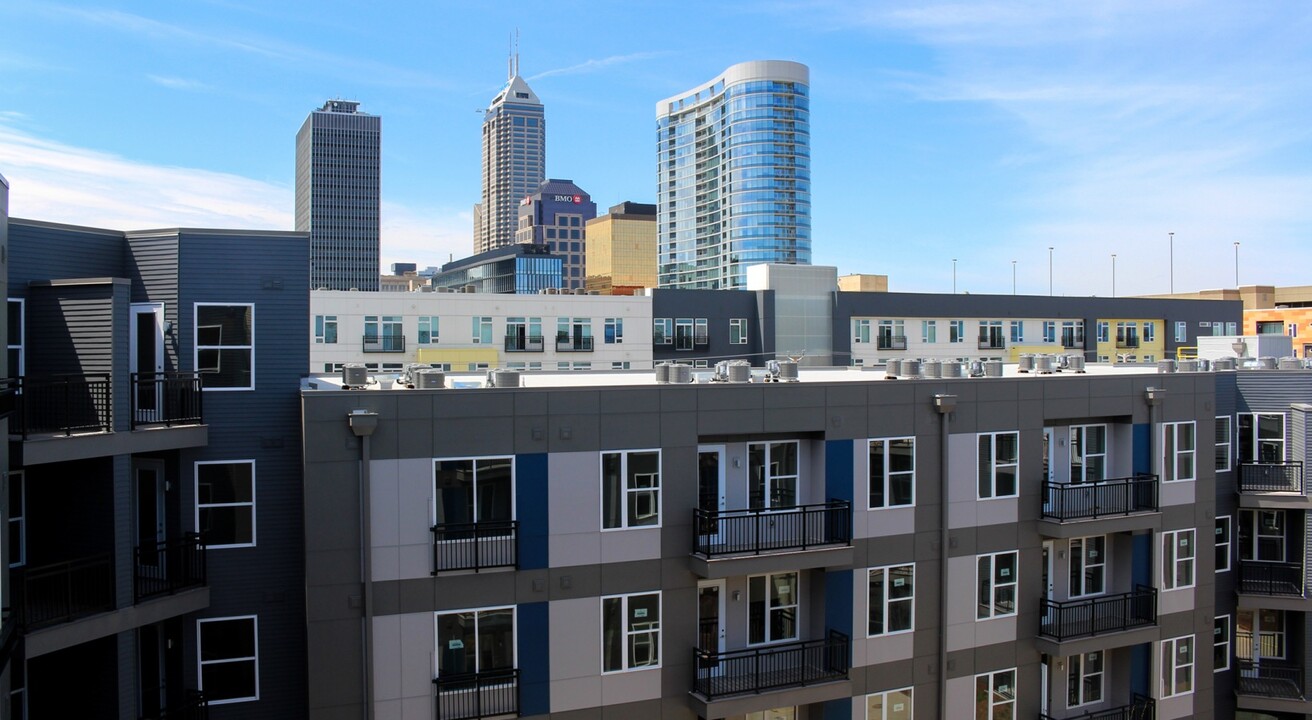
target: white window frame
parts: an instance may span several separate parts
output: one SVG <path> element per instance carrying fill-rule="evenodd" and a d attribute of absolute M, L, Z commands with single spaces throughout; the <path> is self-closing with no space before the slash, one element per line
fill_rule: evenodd
<path fill-rule="evenodd" d="M 867 568 L 867 637 L 880 637 L 915 632 L 915 562 Z M 908 626 L 900 629 L 888 629 L 890 624 L 890 613 L 894 606 L 906 604 L 909 609 Z M 891 597 L 893 588 L 902 586 L 896 584 L 897 579 L 910 584 L 910 596 L 895 598 Z M 876 601 L 882 612 L 884 631 L 874 631 L 871 627 Z M 871 596 L 870 585 L 878 574 L 882 579 L 882 597 L 877 600 Z M 892 572 L 910 570 L 910 575 L 894 578 Z"/>
<path fill-rule="evenodd" d="M 1049 344 L 1056 344 L 1057 342 L 1056 321 L 1046 320 L 1042 322 L 1042 342 Z"/>
<path fill-rule="evenodd" d="M 1243 463 L 1270 462 L 1262 460 L 1260 448 L 1262 444 L 1278 445 L 1280 449 L 1278 462 L 1285 462 L 1287 450 L 1288 420 L 1284 412 L 1252 412 L 1248 413 L 1238 413 L 1236 419 L 1236 454 L 1241 455 L 1238 460 Z M 1262 418 L 1280 418 L 1280 438 L 1261 438 L 1260 429 Z M 1249 453 L 1244 455 L 1244 429 L 1242 420 L 1247 418 L 1249 426 L 1247 444 Z"/>
<path fill-rule="evenodd" d="M 198 373 L 202 372 L 199 358 L 202 350 L 212 350 L 220 352 L 224 350 L 247 350 L 250 358 L 250 382 L 248 386 L 212 387 L 202 381 L 202 390 L 206 392 L 247 391 L 254 391 L 257 369 L 255 360 L 256 316 L 255 303 L 193 302 L 193 367 Z M 245 307 L 250 309 L 250 345 L 200 345 L 200 336 L 199 311 L 200 307 Z"/>
<path fill-rule="evenodd" d="M 624 336 L 623 327 L 623 317 L 605 317 L 603 324 L 603 344 L 622 344 Z"/>
<path fill-rule="evenodd" d="M 786 642 L 793 642 L 799 640 L 802 621 L 800 609 L 802 590 L 801 585 L 802 579 L 800 571 L 791 570 L 780 572 L 749 575 L 747 579 L 748 593 L 748 606 L 746 615 L 747 627 L 746 637 L 748 647 L 757 647 Z M 765 611 L 763 633 L 764 641 L 752 642 L 751 633 L 752 580 L 759 577 L 764 579 L 764 586 L 766 595 L 763 599 Z M 790 575 L 793 579 L 793 603 L 771 606 L 771 580 L 776 577 Z M 790 608 L 793 613 L 793 636 L 776 638 L 771 637 L 771 615 L 775 612 L 787 612 Z"/>
<path fill-rule="evenodd" d="M 1091 652 L 1069 656 L 1067 660 L 1068 669 L 1067 674 L 1067 708 L 1075 708 L 1104 702 L 1106 696 L 1105 687 L 1107 664 L 1107 650 L 1096 650 Z M 1088 697 L 1085 692 L 1087 680 L 1097 676 L 1097 692 L 1096 697 Z M 1100 666 L 1097 672 L 1088 672 L 1089 655 L 1096 655 Z M 1076 702 L 1070 702 L 1070 685 L 1071 681 L 1078 681 Z"/>
<path fill-rule="evenodd" d="M 1017 616 L 1018 612 L 1018 592 L 1019 554 L 1016 550 L 976 555 L 977 580 L 976 585 L 976 602 L 977 608 L 976 621 L 983 621 L 997 618 Z M 1012 556 L 1011 564 L 1015 574 L 1006 582 L 994 582 L 994 575 L 999 572 L 998 559 L 1008 555 Z M 999 611 L 999 592 L 1006 588 L 1010 588 L 1012 609 L 1008 611 Z M 986 590 L 989 598 L 988 605 L 983 605 L 979 603 Z"/>
<path fill-rule="evenodd" d="M 1195 421 L 1162 423 L 1161 436 L 1162 457 L 1160 459 L 1161 482 L 1188 482 L 1195 481 L 1197 477 L 1197 461 L 1196 457 L 1197 441 L 1196 425 Z M 1189 472 L 1186 476 L 1180 472 L 1180 463 L 1186 460 L 1189 464 Z M 1188 438 L 1188 449 L 1181 449 L 1182 440 Z"/>
<path fill-rule="evenodd" d="M 927 344 L 937 344 L 937 320 L 921 320 L 922 339 L 922 343 Z"/>
<path fill-rule="evenodd" d="M 1233 565 L 1233 528 L 1232 515 L 1222 515 L 1215 518 L 1215 541 L 1214 545 L 1218 560 L 1224 556 L 1225 562 L 1224 567 L 1218 562 L 1215 568 L 1215 573 L 1229 572 Z"/>
<path fill-rule="evenodd" d="M 17 509 L 13 502 L 9 503 L 7 520 L 9 528 L 16 528 L 14 533 L 17 537 L 17 548 L 12 547 L 6 538 L 6 544 L 11 561 L 9 563 L 10 568 L 20 567 L 26 564 L 26 528 L 25 519 L 26 495 L 25 474 L 21 469 L 8 472 L 9 494 L 12 498 L 16 487 L 17 491 Z"/>
<path fill-rule="evenodd" d="M 803 463 L 800 440 L 780 440 L 778 441 L 756 442 L 748 443 L 748 481 L 749 498 L 755 480 L 751 475 L 751 456 L 753 448 L 759 446 L 764 447 L 764 459 L 761 495 L 761 507 L 751 509 L 772 510 L 787 510 L 799 506 L 801 499 L 801 475 Z M 772 458 L 773 446 L 779 444 L 792 444 L 795 448 L 794 454 L 797 464 L 796 471 L 792 475 L 783 473 L 776 475 L 773 471 L 776 464 Z M 772 488 L 774 480 L 791 478 L 793 505 L 774 506 Z"/>
<path fill-rule="evenodd" d="M 598 456 L 601 480 L 600 495 L 601 499 L 599 524 L 602 532 L 609 532 L 636 529 L 658 529 L 663 526 L 662 507 L 661 477 L 663 470 L 663 460 L 661 448 L 648 449 L 630 449 L 601 451 Z M 606 489 L 605 466 L 606 457 L 612 455 L 620 455 L 620 489 L 623 499 L 620 510 L 621 524 L 614 527 L 606 527 Z M 644 487 L 630 487 L 628 475 L 629 459 L 632 454 L 656 454 L 657 470 L 653 479 L 650 473 L 645 474 L 654 484 Z M 654 495 L 654 512 L 637 517 L 630 517 L 629 510 L 630 495 Z M 655 524 L 634 524 L 639 521 L 648 517 L 656 517 Z"/>
<path fill-rule="evenodd" d="M 442 677 L 442 670 L 440 660 L 442 649 L 440 637 L 441 623 L 441 617 L 445 615 L 456 615 L 468 613 L 473 613 L 475 625 L 474 636 L 476 645 L 480 640 L 480 636 L 478 632 L 478 624 L 483 613 L 510 610 L 512 627 L 512 668 L 518 669 L 518 637 L 519 625 L 517 605 L 505 605 L 501 606 L 484 606 L 451 610 L 434 611 L 433 616 L 434 627 L 433 634 L 436 650 L 434 662 L 435 677 Z M 476 668 L 476 673 L 491 672 L 482 668 L 482 654 L 476 646 L 474 652 Z"/>
<path fill-rule="evenodd" d="M 1107 561 L 1107 539 L 1105 535 L 1070 538 L 1068 557 L 1070 571 L 1068 581 L 1069 598 L 1073 599 L 1105 595 L 1110 571 Z M 1089 571 L 1094 568 L 1101 569 L 1101 584 L 1095 589 L 1090 588 Z M 1095 541 L 1100 541 L 1101 548 L 1094 557 L 1090 556 L 1090 545 Z M 1077 587 L 1076 568 L 1080 570 Z"/>
<path fill-rule="evenodd" d="M 864 705 L 866 709 L 865 720 L 889 720 L 893 717 L 914 718 L 914 687 L 905 687 L 867 694 Z M 904 711 L 889 706 L 894 700 L 894 694 L 901 694 L 904 698 L 907 705 Z M 877 716 L 871 713 L 871 700 L 875 698 L 880 698 L 880 711 Z M 898 713 L 895 717 L 892 713 Z"/>
<path fill-rule="evenodd" d="M 853 319 L 852 324 L 853 344 L 869 344 L 873 343 L 871 331 L 871 319 Z"/>
<path fill-rule="evenodd" d="M 1009 323 L 1009 339 L 1010 343 L 1024 343 L 1024 320 L 1011 320 Z"/>
<path fill-rule="evenodd" d="M 1196 563 L 1197 549 L 1196 531 L 1192 528 L 1165 531 L 1161 532 L 1161 591 L 1171 591 L 1195 587 L 1197 580 L 1197 567 Z M 1185 556 L 1180 555 L 1181 541 L 1187 535 L 1189 554 Z M 1180 571 L 1187 567 L 1188 582 L 1179 581 Z"/>
<path fill-rule="evenodd" d="M 964 343 L 965 339 L 964 326 L 964 320 L 949 320 L 949 343 Z"/>
<path fill-rule="evenodd" d="M 601 674 L 606 675 L 619 673 L 658 669 L 662 666 L 664 653 L 661 644 L 661 625 L 663 621 L 663 592 L 658 591 L 639 592 L 602 596 L 600 604 L 599 630 Z M 622 624 L 621 631 L 623 636 L 622 649 L 623 656 L 620 669 L 607 670 L 605 666 L 605 608 L 606 600 L 620 599 L 621 603 L 620 617 Z M 629 611 L 629 602 L 631 598 L 656 595 L 658 617 L 653 626 L 635 630 L 629 627 L 628 619 Z M 630 656 L 630 637 L 643 634 L 649 635 L 656 650 L 656 662 L 652 664 L 634 665 L 634 658 Z"/>
<path fill-rule="evenodd" d="M 1142 328 L 1141 343 L 1155 343 L 1155 321 L 1144 321 L 1142 324 Z"/>
<path fill-rule="evenodd" d="M 1110 342 L 1110 323 L 1107 321 L 1098 321 L 1096 327 L 1097 337 L 1096 341 L 1099 343 L 1106 343 Z"/>
<path fill-rule="evenodd" d="M 1231 669 L 1233 626 L 1233 621 L 1230 614 L 1215 616 L 1213 632 L 1214 648 L 1214 673 L 1226 671 Z M 1224 664 L 1220 664 L 1215 661 L 1218 657 L 1223 658 Z M 1216 652 L 1223 647 L 1223 652 Z"/>
<path fill-rule="evenodd" d="M 1188 323 L 1185 321 L 1176 321 L 1175 326 L 1174 341 L 1178 343 L 1187 342 L 1187 334 Z"/>
<path fill-rule="evenodd" d="M 195 461 L 193 465 L 193 484 L 194 512 L 193 521 L 197 533 L 203 535 L 201 520 L 201 508 L 249 507 L 251 518 L 251 539 L 249 543 L 239 543 L 218 545 L 210 544 L 205 545 L 207 550 L 253 547 L 257 547 L 257 515 L 258 489 L 256 460 L 252 458 L 243 459 Z M 200 498 L 199 485 L 200 465 L 238 465 L 245 464 L 250 465 L 251 485 L 251 502 L 221 503 L 201 503 Z"/>
<path fill-rule="evenodd" d="M 729 322 L 729 343 L 732 345 L 741 345 L 748 344 L 748 327 L 746 318 L 731 318 Z"/>
<path fill-rule="evenodd" d="M 979 674 L 975 676 L 975 690 L 977 697 L 981 679 L 985 679 L 987 685 L 988 699 L 984 706 L 975 704 L 975 720 L 995 720 L 1002 716 L 998 710 L 1005 707 L 1010 710 L 1004 717 L 1015 718 L 1017 668 L 1008 669 Z M 1009 675 L 1010 685 L 998 682 Z"/>
<path fill-rule="evenodd" d="M 1070 482 L 1077 484 L 1096 483 L 1106 479 L 1108 449 L 1110 436 L 1109 427 L 1103 423 L 1094 425 L 1075 425 L 1070 427 L 1070 445 L 1071 449 L 1070 460 L 1071 467 Z M 1101 450 L 1097 452 L 1091 452 L 1089 448 L 1090 429 L 1101 428 L 1102 443 Z M 1087 470 L 1090 458 L 1101 458 L 1101 464 L 1102 470 L 1101 477 L 1087 478 Z M 1080 478 L 1076 478 L 1074 470 L 1078 458 L 1080 467 L 1086 469 Z"/>
<path fill-rule="evenodd" d="M 315 315 L 314 343 L 319 344 L 337 344 L 339 338 L 338 315 Z M 331 326 L 333 331 L 333 338 L 331 341 L 327 339 L 329 326 Z"/>
<path fill-rule="evenodd" d="M 867 507 L 870 510 L 911 507 L 915 507 L 916 489 L 916 449 L 914 436 L 905 436 L 901 437 L 872 438 L 867 441 L 868 447 L 867 457 L 875 453 L 877 444 L 882 448 L 883 470 L 881 478 L 871 477 L 873 468 L 868 468 Z M 895 471 L 890 469 L 890 443 L 909 441 L 911 446 L 911 471 Z M 905 476 L 910 477 L 911 497 L 908 503 L 894 503 L 892 497 L 892 486 L 894 478 Z M 877 481 L 882 483 L 884 501 L 882 505 L 873 505 L 872 490 Z"/>
<path fill-rule="evenodd" d="M 254 670 L 255 695 L 236 698 L 220 699 L 207 698 L 208 705 L 218 705 L 257 701 L 260 699 L 259 644 L 258 618 L 257 614 L 197 619 L 196 626 L 197 678 L 199 691 L 205 692 L 204 681 L 204 667 L 209 665 L 254 661 Z M 202 625 L 213 622 L 230 622 L 250 619 L 254 641 L 253 645 L 255 652 L 254 656 L 207 661 L 203 659 Z"/>
<path fill-rule="evenodd" d="M 417 318 L 416 345 L 425 346 L 438 344 L 440 336 L 440 317 L 435 315 L 422 315 Z M 428 334 L 428 342 L 422 340 L 425 330 Z"/>
<path fill-rule="evenodd" d="M 653 318 L 653 345 L 672 345 L 674 341 L 673 318 Z"/>
<path fill-rule="evenodd" d="M 1282 563 L 1289 560 L 1290 545 L 1288 537 L 1289 519 L 1283 509 L 1243 508 L 1239 510 L 1239 529 L 1241 541 L 1246 533 L 1249 540 L 1247 549 L 1243 542 L 1239 542 L 1239 557 L 1241 561 L 1257 562 Z M 1279 538 L 1280 556 L 1275 558 L 1261 556 L 1262 540 L 1264 538 Z M 1263 533 L 1264 524 L 1263 519 L 1266 514 L 1278 519 L 1279 533 Z M 1301 553 L 1296 547 L 1296 552 Z"/>
<path fill-rule="evenodd" d="M 471 344 L 491 344 L 495 341 L 492 337 L 492 316 L 471 316 Z M 484 336 L 489 338 L 485 343 Z"/>
<path fill-rule="evenodd" d="M 8 367 L 8 376 L 13 377 L 22 377 L 25 373 L 25 343 L 26 327 L 25 298 L 8 298 L 8 303 L 12 304 L 16 303 L 19 307 L 18 313 L 20 318 L 19 341 L 18 345 L 8 344 L 7 338 L 7 350 L 18 350 L 18 367 Z"/>
<path fill-rule="evenodd" d="M 1193 694 L 1194 689 L 1194 671 L 1196 663 L 1196 649 L 1193 634 L 1161 641 L 1159 658 L 1160 668 L 1161 698 L 1169 698 Z M 1176 691 L 1176 676 L 1180 670 L 1188 670 L 1187 689 Z M 1181 662 L 1181 647 L 1187 647 L 1187 662 Z M 1168 682 L 1168 668 L 1170 673 Z"/>
<path fill-rule="evenodd" d="M 1215 471 L 1220 472 L 1230 471 L 1233 467 L 1233 443 L 1232 420 L 1229 415 L 1215 416 L 1215 428 L 1214 432 L 1215 440 Z M 1224 454 L 1224 462 L 1221 461 Z"/>
<path fill-rule="evenodd" d="M 988 438 L 990 458 L 989 467 L 989 477 L 987 478 L 988 494 L 982 493 L 985 478 L 981 477 L 976 480 L 977 500 L 986 500 L 1018 497 L 1020 481 L 1019 462 L 1020 452 L 1018 431 L 1006 431 L 991 433 L 977 433 L 976 453 L 981 451 L 979 441 Z M 1008 435 L 1015 436 L 1016 456 L 1014 461 L 998 462 L 998 438 Z M 998 470 L 1012 467 L 1014 474 L 1013 487 L 1010 493 L 1000 494 L 998 490 Z M 978 471 L 984 471 L 981 466 Z"/>

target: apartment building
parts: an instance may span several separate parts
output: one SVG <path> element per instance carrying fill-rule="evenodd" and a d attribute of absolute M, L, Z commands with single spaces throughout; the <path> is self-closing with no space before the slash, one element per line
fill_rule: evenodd
<path fill-rule="evenodd" d="M 481 388 L 481 376 L 447 376 L 443 390 L 341 390 L 339 378 L 315 378 L 303 385 L 305 511 L 310 717 L 358 716 L 369 705 L 377 717 L 879 718 L 1221 718 L 1246 709 L 1281 718 L 1302 717 L 1306 660 L 1305 491 L 1284 484 L 1306 451 L 1305 415 L 1288 403 L 1312 377 L 1306 370 L 1158 374 L 1154 368 L 1097 364 L 1083 374 L 893 380 L 873 369 L 801 369 L 799 382 L 712 382 L 658 384 L 638 375 L 524 375 L 516 382 Z M 1235 495 L 1232 475 L 1273 491 L 1261 496 Z M 1268 411 L 1288 415 L 1282 431 L 1263 415 Z M 1271 538 L 1282 528 L 1283 554 Z"/>
<path fill-rule="evenodd" d="M 306 685 L 297 403 L 294 388 L 308 361 L 309 235 L 305 233 L 178 229 L 121 232 L 14 218 L 8 222 L 8 373 L 5 385 L 16 404 L 9 424 L 4 547 L 9 571 L 5 653 L 9 700 L 0 712 L 10 718 L 287 718 L 304 716 Z"/>

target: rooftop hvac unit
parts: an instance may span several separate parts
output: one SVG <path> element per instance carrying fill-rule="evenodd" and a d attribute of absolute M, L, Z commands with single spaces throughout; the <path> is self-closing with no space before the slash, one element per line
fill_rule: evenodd
<path fill-rule="evenodd" d="M 798 371 L 798 364 L 794 361 L 790 360 L 776 361 L 778 369 L 776 375 L 778 380 L 782 382 L 798 382 L 799 378 Z"/>
<path fill-rule="evenodd" d="M 414 382 L 412 386 L 417 389 L 441 389 L 445 388 L 445 372 L 435 369 L 421 369 L 416 372 L 413 378 Z"/>
<path fill-rule="evenodd" d="M 1205 372 L 1212 370 L 1211 363 L 1210 359 L 1201 358 L 1196 360 L 1199 370 Z"/>
<path fill-rule="evenodd" d="M 946 360 L 942 362 L 941 373 L 943 378 L 958 378 L 962 377 L 962 362 L 954 360 Z"/>
<path fill-rule="evenodd" d="M 1032 358 L 1032 362 L 1035 372 L 1039 374 L 1050 374 L 1054 372 L 1053 363 L 1053 359 L 1051 355 L 1039 355 Z"/>
<path fill-rule="evenodd" d="M 1288 358 L 1281 358 L 1279 361 L 1279 369 L 1284 370 L 1297 370 L 1302 369 L 1302 365 L 1299 359 L 1295 357 Z"/>
<path fill-rule="evenodd" d="M 887 378 L 896 378 L 902 373 L 902 361 L 899 359 L 891 359 L 886 362 L 885 373 Z"/>
<path fill-rule="evenodd" d="M 434 292 L 435 288 L 431 286 L 426 285 L 424 286 L 420 286 L 419 291 L 429 293 Z"/>
<path fill-rule="evenodd" d="M 934 379 L 941 378 L 943 363 L 935 359 L 929 359 L 922 362 L 922 366 L 924 377 Z"/>
<path fill-rule="evenodd" d="M 1198 372 L 1198 364 L 1197 360 L 1189 359 L 1182 359 L 1177 362 L 1177 372 Z"/>
<path fill-rule="evenodd" d="M 578 295 L 586 295 L 587 293 L 586 289 L 582 288 L 574 288 L 571 294 Z"/>
<path fill-rule="evenodd" d="M 558 288 L 551 287 L 545 288 L 543 292 L 548 295 L 554 295 L 559 294 L 560 290 Z"/>
<path fill-rule="evenodd" d="M 999 378 L 1003 376 L 1003 365 L 1001 361 L 995 360 L 991 360 L 984 363 L 984 371 L 986 377 Z"/>
<path fill-rule="evenodd" d="M 1223 357 L 1221 358 L 1216 358 L 1213 363 L 1213 366 L 1216 371 L 1232 371 L 1236 369 L 1236 358 Z"/>
<path fill-rule="evenodd" d="M 917 359 L 908 359 L 901 362 L 901 375 L 910 378 L 918 378 L 921 371 L 921 361 Z"/>
<path fill-rule="evenodd" d="M 1275 369 L 1277 366 L 1277 360 L 1273 357 L 1260 357 L 1258 360 L 1258 369 Z"/>
<path fill-rule="evenodd" d="M 1167 374 L 1176 372 L 1176 362 L 1172 359 L 1164 359 L 1157 362 L 1157 367 L 1159 374 Z"/>
<path fill-rule="evenodd" d="M 1068 369 L 1077 373 L 1085 373 L 1085 357 L 1081 354 L 1070 354 L 1067 359 Z"/>
<path fill-rule="evenodd" d="M 342 371 L 342 381 L 343 389 L 362 388 L 368 384 L 367 368 L 363 364 L 357 363 L 348 363 L 343 366 Z"/>
<path fill-rule="evenodd" d="M 670 364 L 665 362 L 655 364 L 655 382 L 659 384 L 666 384 L 670 382 Z"/>
<path fill-rule="evenodd" d="M 1024 354 L 1018 357 L 1018 365 L 1017 372 L 1022 373 L 1028 373 L 1034 369 L 1035 363 L 1035 356 L 1031 354 Z"/>
<path fill-rule="evenodd" d="M 460 290 L 463 293 L 475 293 L 477 289 L 474 284 L 467 284 L 462 286 Z"/>
<path fill-rule="evenodd" d="M 728 362 L 726 369 L 728 382 L 733 383 L 748 383 L 751 379 L 751 367 L 750 363 L 744 360 L 734 360 Z"/>
<path fill-rule="evenodd" d="M 597 290 L 590 290 L 586 292 L 589 295 L 594 295 L 598 296 L 602 294 L 601 291 Z"/>
<path fill-rule="evenodd" d="M 974 360 L 969 362 L 969 377 L 975 378 L 980 377 L 984 377 L 985 373 L 984 368 L 984 364 L 982 360 Z"/>
<path fill-rule="evenodd" d="M 520 386 L 520 373 L 515 370 L 494 369 L 488 371 L 486 387 L 503 388 L 512 388 Z"/>
<path fill-rule="evenodd" d="M 669 382 L 673 384 L 686 384 L 691 383 L 693 379 L 691 366 L 683 363 L 675 363 L 669 367 Z"/>
<path fill-rule="evenodd" d="M 397 379 L 397 382 L 409 388 L 414 388 L 416 383 L 415 378 L 416 373 L 423 370 L 432 368 L 432 365 L 425 363 L 407 363 L 404 367 L 403 371 Z"/>

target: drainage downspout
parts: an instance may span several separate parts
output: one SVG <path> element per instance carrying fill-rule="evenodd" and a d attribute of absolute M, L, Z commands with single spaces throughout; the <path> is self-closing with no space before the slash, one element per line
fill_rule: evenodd
<path fill-rule="evenodd" d="M 374 711 L 372 680 L 372 671 L 374 650 L 372 643 L 372 622 L 374 614 L 371 539 L 370 437 L 377 426 L 378 414 L 365 410 L 354 410 L 347 416 L 351 430 L 360 441 L 361 455 L 359 476 L 360 534 L 360 565 L 362 581 L 363 607 L 361 634 L 363 657 L 361 681 L 364 720 L 374 720 Z"/>
<path fill-rule="evenodd" d="M 948 616 L 947 609 L 949 582 L 948 549 L 949 543 L 948 504 L 949 474 L 949 450 L 948 445 L 950 416 L 956 405 L 956 395 L 938 394 L 933 397 L 935 408 L 940 416 L 940 582 L 938 610 L 939 630 L 939 654 L 938 671 L 939 677 L 938 718 L 947 719 L 947 624 Z"/>

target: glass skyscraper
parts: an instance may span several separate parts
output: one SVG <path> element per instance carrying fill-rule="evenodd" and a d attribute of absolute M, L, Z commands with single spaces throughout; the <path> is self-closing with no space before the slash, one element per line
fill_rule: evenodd
<path fill-rule="evenodd" d="M 475 234 L 472 252 L 476 254 L 515 243 L 518 224 L 518 205 L 521 199 L 536 191 L 545 178 L 545 123 L 544 106 L 518 73 L 518 62 L 516 58 L 511 60 L 509 78 L 499 91 L 486 111 L 482 131 L 482 189 L 481 202 L 475 206 Z"/>
<path fill-rule="evenodd" d="M 809 69 L 803 64 L 785 61 L 755 61 L 736 64 L 708 83 L 657 104 L 658 186 L 658 275 L 661 288 L 740 289 L 746 286 L 746 267 L 758 263 L 811 264 L 809 113 Z"/>

